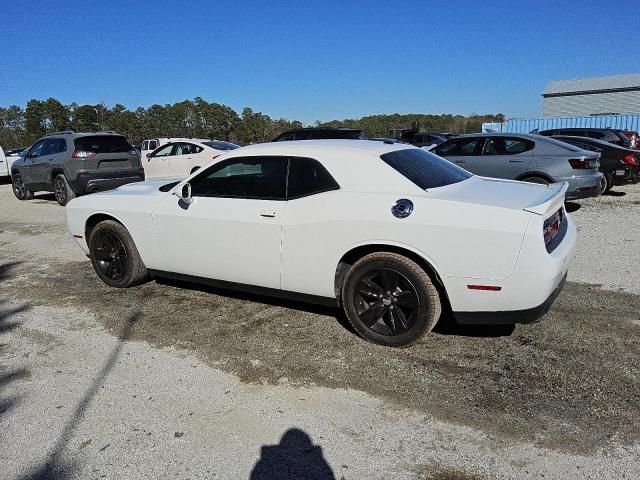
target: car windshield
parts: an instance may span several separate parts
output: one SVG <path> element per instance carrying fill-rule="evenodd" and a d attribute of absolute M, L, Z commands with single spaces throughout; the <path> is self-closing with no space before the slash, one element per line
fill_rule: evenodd
<path fill-rule="evenodd" d="M 410 148 L 391 152 L 381 155 L 382 160 L 400 173 L 422 189 L 436 188 L 460 182 L 469 178 L 473 175 L 461 168 L 438 156 L 421 149 L 415 148 Z"/>
<path fill-rule="evenodd" d="M 76 150 L 83 151 L 88 151 L 98 153 L 123 153 L 132 150 L 133 148 L 125 138 L 125 137 L 117 135 L 96 135 L 77 138 L 74 143 Z"/>
<path fill-rule="evenodd" d="M 215 149 L 220 150 L 233 150 L 237 148 L 239 148 L 239 146 L 229 142 L 219 141 L 206 141 L 208 142 L 203 142 L 203 144 Z"/>

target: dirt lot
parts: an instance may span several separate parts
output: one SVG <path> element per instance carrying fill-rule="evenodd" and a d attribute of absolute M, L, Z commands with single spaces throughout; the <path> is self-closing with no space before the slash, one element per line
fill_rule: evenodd
<path fill-rule="evenodd" d="M 418 346 L 404 351 L 369 345 L 350 332 L 338 311 L 184 284 L 151 282 L 131 290 L 109 289 L 98 280 L 87 261 L 65 233 L 64 210 L 46 195 L 28 203 L 15 201 L 7 184 L 0 191 L 0 461 L 12 476 L 49 474 L 57 478 L 248 478 L 265 444 L 277 444 L 282 434 L 292 427 L 303 429 L 324 451 L 324 459 L 336 478 L 636 478 L 640 477 L 640 296 L 635 294 L 640 286 L 640 186 L 618 187 L 621 194 L 571 204 L 580 234 L 578 254 L 566 288 L 543 323 L 516 327 L 513 332 L 488 328 L 459 328 L 445 321 Z M 278 478 L 273 472 L 253 478 Z"/>

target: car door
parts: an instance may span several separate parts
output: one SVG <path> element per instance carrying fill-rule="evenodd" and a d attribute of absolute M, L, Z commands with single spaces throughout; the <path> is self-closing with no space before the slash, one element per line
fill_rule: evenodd
<path fill-rule="evenodd" d="M 166 178 L 170 176 L 169 171 L 170 171 L 169 164 L 174 154 L 175 148 L 175 144 L 169 143 L 157 149 L 149 154 L 150 155 L 143 160 L 145 175 L 145 179 Z"/>
<path fill-rule="evenodd" d="M 281 288 L 281 230 L 286 201 L 287 157 L 256 156 L 231 158 L 212 165 L 191 180 L 192 202 L 188 206 L 176 196 L 167 196 L 152 213 L 157 246 L 164 259 L 166 271 L 206 278 L 277 289 Z"/>
<path fill-rule="evenodd" d="M 40 158 L 44 147 L 45 142 L 44 140 L 40 140 L 33 145 L 28 151 L 23 165 L 20 169 L 21 176 L 25 184 L 32 185 L 39 182 L 35 173 Z"/>
<path fill-rule="evenodd" d="M 484 137 L 465 137 L 445 142 L 433 150 L 436 154 L 448 160 L 473 173 L 476 173 L 474 169 L 475 165 L 474 157 L 480 154 L 484 141 Z"/>
<path fill-rule="evenodd" d="M 523 138 L 499 136 L 493 136 L 487 138 L 483 147 L 481 156 L 477 157 L 474 161 L 474 173 L 482 176 L 489 177 L 511 179 L 515 179 L 520 175 L 528 170 L 531 161 L 533 149 L 535 145 L 533 141 Z"/>
<path fill-rule="evenodd" d="M 179 178 L 184 178 L 191 174 L 192 170 L 196 165 L 196 158 L 198 151 L 202 151 L 202 148 L 190 143 L 184 142 L 175 143 L 175 148 L 172 155 L 168 159 L 168 176 Z"/>
<path fill-rule="evenodd" d="M 34 160 L 32 170 L 34 177 L 38 183 L 47 183 L 51 184 L 53 168 L 56 166 L 61 167 L 64 163 L 64 152 L 66 152 L 66 141 L 62 138 L 49 138 L 44 140 L 44 145 L 41 151 L 41 155 Z"/>

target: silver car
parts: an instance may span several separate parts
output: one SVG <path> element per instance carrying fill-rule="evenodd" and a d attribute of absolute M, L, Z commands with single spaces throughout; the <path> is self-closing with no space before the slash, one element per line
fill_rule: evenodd
<path fill-rule="evenodd" d="M 599 196 L 603 175 L 599 171 L 599 154 L 579 148 L 569 144 L 539 135 L 521 134 L 499 134 L 494 133 L 466 135 L 450 139 L 431 150 L 436 154 L 480 176 L 518 180 L 545 184 L 559 182 L 569 182 L 566 199 L 573 199 Z"/>

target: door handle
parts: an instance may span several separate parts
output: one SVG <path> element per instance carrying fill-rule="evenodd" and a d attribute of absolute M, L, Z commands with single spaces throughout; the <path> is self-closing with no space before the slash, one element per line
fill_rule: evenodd
<path fill-rule="evenodd" d="M 525 161 L 521 160 L 508 160 L 509 163 L 522 163 Z"/>
<path fill-rule="evenodd" d="M 276 217 L 276 212 L 272 210 L 262 210 L 259 212 L 260 216 L 267 218 L 272 218 Z"/>
<path fill-rule="evenodd" d="M 455 161 L 455 163 L 461 164 L 465 164 L 469 162 L 466 161 L 458 160 L 459 161 Z"/>

